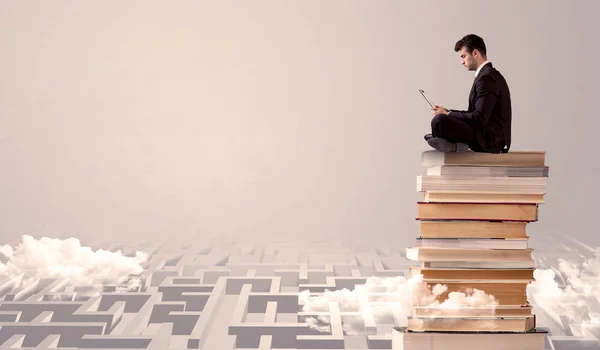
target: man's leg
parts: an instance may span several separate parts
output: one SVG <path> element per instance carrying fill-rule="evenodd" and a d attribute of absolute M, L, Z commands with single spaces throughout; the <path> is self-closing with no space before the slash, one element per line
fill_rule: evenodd
<path fill-rule="evenodd" d="M 452 142 L 463 143 L 470 145 L 475 141 L 475 135 L 473 127 L 468 123 L 457 118 L 444 114 L 438 114 L 431 120 L 432 133 L 434 137 L 444 138 L 445 139 Z"/>
<path fill-rule="evenodd" d="M 446 152 L 459 152 L 468 150 L 468 146 L 474 145 L 475 141 L 475 134 L 472 126 L 468 123 L 457 118 L 444 114 L 437 114 L 432 120 L 431 124 L 433 137 L 428 139 L 427 141 L 429 145 L 438 150 Z"/>

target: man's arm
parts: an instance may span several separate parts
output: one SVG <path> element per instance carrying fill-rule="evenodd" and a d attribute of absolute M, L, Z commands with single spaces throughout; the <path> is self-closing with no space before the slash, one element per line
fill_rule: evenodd
<path fill-rule="evenodd" d="M 476 82 L 477 97 L 475 103 L 475 109 L 473 112 L 450 110 L 449 115 L 475 122 L 483 126 L 487 124 L 498 97 L 498 87 L 495 78 L 490 75 L 484 75 Z"/>

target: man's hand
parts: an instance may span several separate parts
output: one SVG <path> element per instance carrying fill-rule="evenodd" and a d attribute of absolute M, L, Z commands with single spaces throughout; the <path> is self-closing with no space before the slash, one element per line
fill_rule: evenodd
<path fill-rule="evenodd" d="M 448 114 L 450 111 L 444 107 L 442 106 L 435 105 L 432 109 L 432 115 L 434 116 L 438 114 Z"/>

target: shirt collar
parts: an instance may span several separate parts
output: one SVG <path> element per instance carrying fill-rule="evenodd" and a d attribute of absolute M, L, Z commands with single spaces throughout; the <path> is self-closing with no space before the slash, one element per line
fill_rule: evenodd
<path fill-rule="evenodd" d="M 480 65 L 475 74 L 475 77 L 477 77 L 477 76 L 480 71 L 484 66 L 485 65 L 488 63 L 489 63 L 491 62 L 487 60 L 485 61 Z"/>

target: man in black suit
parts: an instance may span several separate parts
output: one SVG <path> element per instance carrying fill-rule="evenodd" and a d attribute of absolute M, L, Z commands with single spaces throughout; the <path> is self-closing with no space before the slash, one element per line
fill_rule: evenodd
<path fill-rule="evenodd" d="M 492 65 L 487 59 L 485 43 L 481 37 L 469 33 L 455 44 L 455 51 L 459 52 L 462 64 L 470 71 L 475 71 L 475 79 L 469 95 L 468 110 L 453 110 L 437 105 L 432 108 L 434 116 L 431 123 L 432 133 L 425 135 L 425 139 L 432 148 L 444 152 L 463 152 L 469 149 L 476 152 L 499 153 L 506 153 L 510 149 L 511 139 L 511 101 L 509 88 L 503 76 Z"/>

